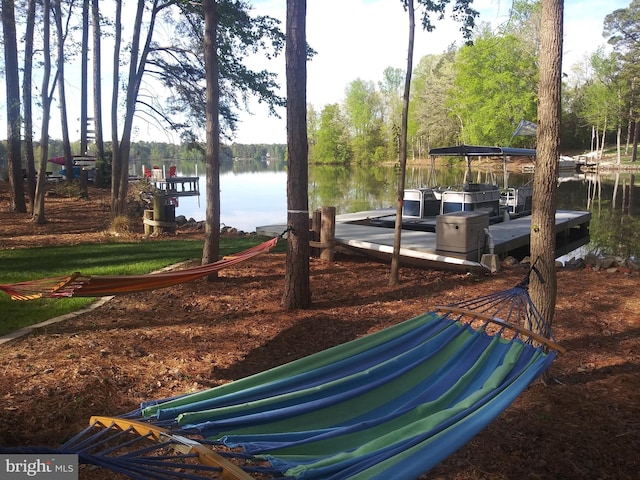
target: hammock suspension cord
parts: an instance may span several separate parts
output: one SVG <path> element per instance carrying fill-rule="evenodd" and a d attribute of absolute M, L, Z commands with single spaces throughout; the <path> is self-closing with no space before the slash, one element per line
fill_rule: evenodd
<path fill-rule="evenodd" d="M 531 299 L 528 293 L 531 275 L 535 274 L 541 283 L 546 282 L 536 265 L 537 260 L 531 266 L 521 282 L 511 289 L 486 295 L 463 301 L 450 306 L 435 308 L 439 311 L 459 314 L 458 320 L 462 322 L 465 315 L 468 323 L 481 320 L 484 325 L 478 328 L 487 329 L 490 324 L 499 329 L 499 333 L 502 337 L 505 330 L 511 330 L 515 337 L 524 337 L 525 342 L 540 344 L 564 354 L 565 349 L 555 343 L 551 328 Z"/>

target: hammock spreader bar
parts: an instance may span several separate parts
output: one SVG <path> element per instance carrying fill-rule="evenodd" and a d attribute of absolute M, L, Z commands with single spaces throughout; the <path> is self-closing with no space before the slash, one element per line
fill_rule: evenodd
<path fill-rule="evenodd" d="M 278 237 L 274 238 L 241 252 L 225 257 L 219 261 L 186 269 L 141 275 L 101 276 L 96 275 L 92 276 L 83 275 L 78 272 L 68 276 L 55 277 L 4 285 L 0 285 L 0 289 L 9 295 L 12 300 L 28 300 L 43 298 L 93 297 L 145 291 L 168 287 L 202 278 L 215 272 L 269 251 L 277 245 Z"/>
<path fill-rule="evenodd" d="M 116 418 L 95 416 L 91 417 L 90 424 L 110 429 L 125 431 L 132 429 L 139 435 L 143 437 L 148 436 L 159 442 L 166 442 L 170 443 L 173 449 L 185 454 L 196 454 L 199 460 L 202 464 L 218 468 L 222 471 L 222 479 L 249 480 L 253 478 L 238 466 L 226 459 L 216 452 L 207 446 L 187 437 L 176 435 L 167 430 L 147 423 L 131 420 L 127 420 Z"/>
<path fill-rule="evenodd" d="M 502 328 L 513 330 L 516 334 L 520 334 L 529 339 L 543 345 L 550 350 L 554 350 L 561 354 L 566 353 L 566 349 L 553 341 L 523 327 L 519 325 L 510 323 L 495 317 L 470 310 L 452 307 L 439 306 L 435 308 L 436 311 L 447 312 L 453 314 L 458 314 L 462 316 L 468 316 L 474 319 L 483 320 L 489 323 L 492 323 Z"/>

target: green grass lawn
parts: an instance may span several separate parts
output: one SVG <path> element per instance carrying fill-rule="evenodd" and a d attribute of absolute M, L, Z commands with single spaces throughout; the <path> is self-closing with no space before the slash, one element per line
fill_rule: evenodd
<path fill-rule="evenodd" d="M 182 261 L 201 258 L 203 242 L 195 240 L 164 240 L 122 243 L 84 244 L 69 246 L 42 247 L 26 249 L 0 250 L 0 284 L 8 284 L 70 274 L 77 271 L 87 275 L 123 275 L 148 273 Z M 26 301 L 12 301 L 4 292 L 0 292 L 0 336 L 36 323 L 84 308 L 96 299 L 90 298 L 41 299 Z M 247 236 L 249 237 L 224 237 L 220 239 L 220 255 L 222 256 L 241 251 L 265 241 L 263 237 Z M 280 243 L 279 250 L 284 249 L 284 243 Z"/>

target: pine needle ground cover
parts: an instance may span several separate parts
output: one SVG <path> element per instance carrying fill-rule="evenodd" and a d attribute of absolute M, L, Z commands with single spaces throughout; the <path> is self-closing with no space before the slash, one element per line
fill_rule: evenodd
<path fill-rule="evenodd" d="M 77 271 L 87 275 L 125 275 L 144 274 L 162 269 L 174 264 L 199 258 L 202 251 L 202 241 L 194 240 L 162 240 L 119 243 L 93 243 L 65 246 L 50 246 L 24 249 L 0 250 L 0 285 L 70 274 Z M 94 298 L 40 299 L 23 302 L 11 301 L 7 295 L 0 294 L 0 309 L 3 313 L 3 320 L 0 324 L 0 335 L 61 315 L 81 309 L 93 302 Z M 221 256 L 232 254 L 259 243 L 263 239 L 253 236 L 221 238 L 220 252 Z"/>

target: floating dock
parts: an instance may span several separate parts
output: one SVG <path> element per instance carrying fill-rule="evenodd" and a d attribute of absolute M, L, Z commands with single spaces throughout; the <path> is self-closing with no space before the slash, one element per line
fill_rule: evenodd
<path fill-rule="evenodd" d="M 493 254 L 502 259 L 510 255 L 521 259 L 529 254 L 530 244 L 531 215 L 493 224 L 487 226 L 488 234 L 483 234 L 476 245 L 461 252 L 454 252 L 443 250 L 442 245 L 438 245 L 438 233 L 402 229 L 400 257 L 403 264 L 437 269 L 465 271 L 487 270 L 488 267 L 480 263 L 484 254 Z M 388 261 L 393 253 L 394 229 L 367 224 L 372 219 L 387 216 L 396 212 L 391 209 L 344 214 L 336 216 L 336 225 L 335 240 L 336 244 L 365 255 Z M 565 255 L 589 242 L 589 224 L 591 217 L 590 212 L 570 211 L 557 211 L 556 216 L 556 258 Z M 284 225 L 257 227 L 256 232 L 263 235 L 277 235 L 286 229 Z"/>

